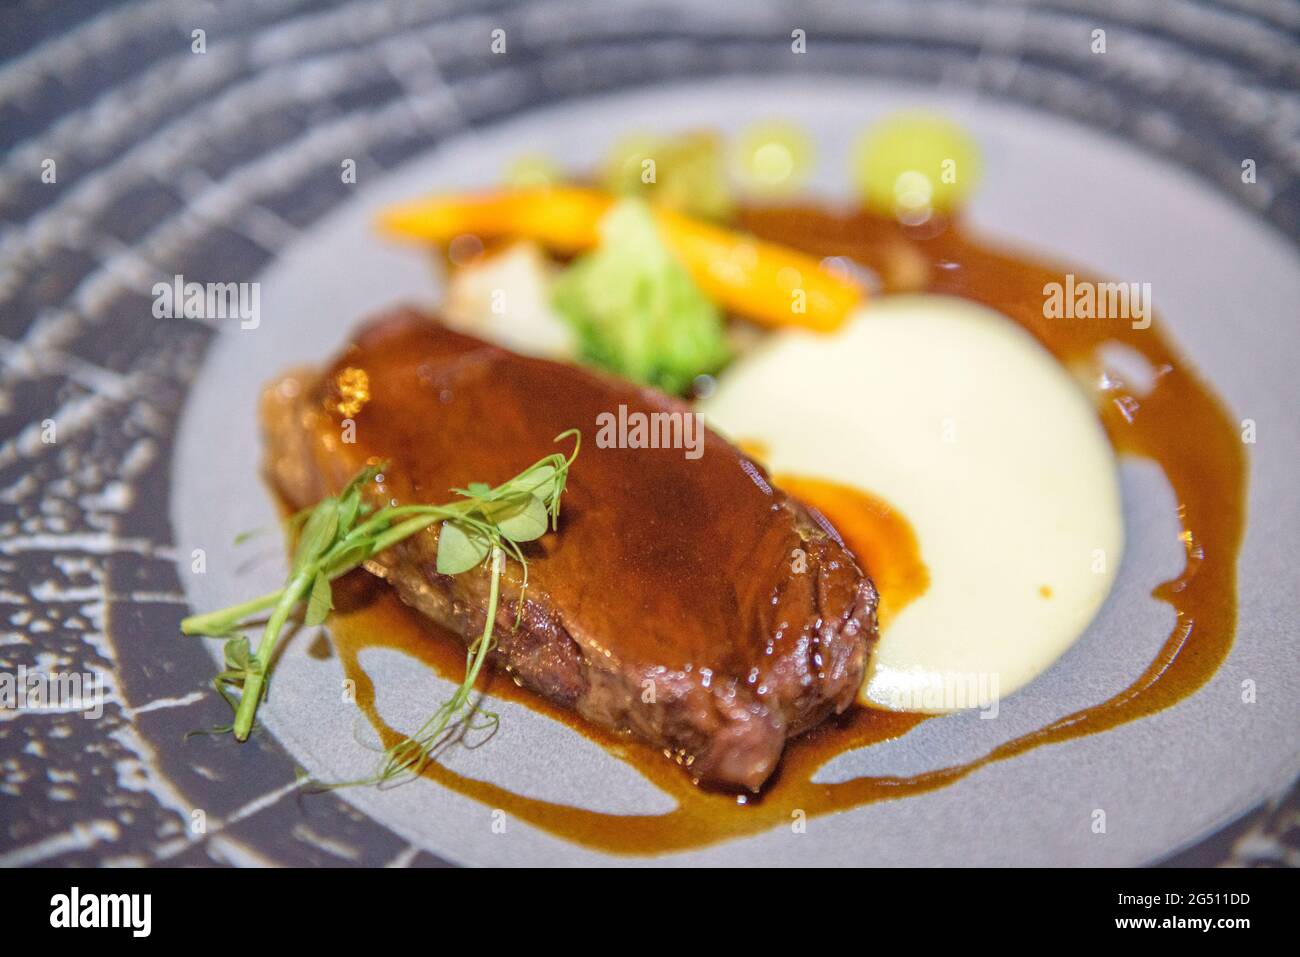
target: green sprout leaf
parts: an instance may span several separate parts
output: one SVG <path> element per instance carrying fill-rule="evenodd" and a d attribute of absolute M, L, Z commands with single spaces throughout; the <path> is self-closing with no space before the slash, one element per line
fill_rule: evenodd
<path fill-rule="evenodd" d="M 500 500 L 492 504 L 486 513 L 505 537 L 515 542 L 528 542 L 539 538 L 547 532 L 549 514 L 546 506 L 538 496 L 529 492 Z"/>
<path fill-rule="evenodd" d="M 332 609 L 332 589 L 328 577 L 322 572 L 315 576 L 308 601 L 304 621 L 309 626 L 315 626 L 323 623 Z"/>
<path fill-rule="evenodd" d="M 541 463 L 521 474 L 513 485 L 514 490 L 521 493 L 526 492 L 534 494 L 545 500 L 552 494 L 558 474 L 555 466 L 545 463 Z"/>
<path fill-rule="evenodd" d="M 361 502 L 359 491 L 353 488 L 340 499 L 340 504 L 338 510 L 338 532 L 344 534 L 351 530 L 359 513 Z"/>
<path fill-rule="evenodd" d="M 294 569 L 298 570 L 317 559 L 333 543 L 338 526 L 338 503 L 334 498 L 326 498 L 311 513 L 303 528 L 293 562 Z"/>
<path fill-rule="evenodd" d="M 451 575 L 460 574 L 477 566 L 485 560 L 491 547 L 490 537 L 480 529 L 454 521 L 445 521 L 441 527 L 437 555 L 437 570 L 440 574 Z"/>
<path fill-rule="evenodd" d="M 229 671 L 245 672 L 249 669 L 252 655 L 250 646 L 247 638 L 243 636 L 229 639 L 225 644 L 223 648 L 226 667 Z"/>

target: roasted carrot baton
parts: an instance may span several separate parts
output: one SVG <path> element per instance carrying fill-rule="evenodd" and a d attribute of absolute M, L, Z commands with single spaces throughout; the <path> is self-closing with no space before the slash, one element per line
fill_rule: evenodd
<path fill-rule="evenodd" d="M 470 234 L 483 238 L 512 237 L 532 239 L 561 253 L 574 253 L 594 247 L 599 239 L 598 222 L 613 202 L 609 196 L 594 190 L 558 187 L 479 194 L 456 194 L 432 197 L 388 208 L 380 214 L 380 225 L 388 232 L 400 237 L 446 244 L 459 235 Z"/>
<path fill-rule="evenodd" d="M 863 298 L 862 288 L 823 269 L 817 259 L 790 248 L 701 222 L 668 210 L 655 210 L 662 237 L 706 295 L 726 309 L 769 326 L 796 326 L 827 333 L 840 326 Z M 388 208 L 380 216 L 380 226 L 394 236 L 444 244 L 465 233 L 485 238 L 510 237 L 534 240 L 561 253 L 575 253 L 594 247 L 599 241 L 599 221 L 615 201 L 607 193 L 579 187 L 549 187 L 470 196 L 456 195 L 436 197 Z"/>

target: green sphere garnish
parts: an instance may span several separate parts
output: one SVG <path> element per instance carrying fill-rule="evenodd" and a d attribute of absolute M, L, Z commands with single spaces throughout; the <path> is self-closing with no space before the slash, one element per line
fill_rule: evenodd
<path fill-rule="evenodd" d="M 933 213 L 951 214 L 971 195 L 980 175 L 980 157 L 974 141 L 957 125 L 943 118 L 923 113 L 909 112 L 895 115 L 880 121 L 858 140 L 854 151 L 853 166 L 854 180 L 867 205 L 878 213 L 895 217 L 905 223 L 925 222 Z"/>

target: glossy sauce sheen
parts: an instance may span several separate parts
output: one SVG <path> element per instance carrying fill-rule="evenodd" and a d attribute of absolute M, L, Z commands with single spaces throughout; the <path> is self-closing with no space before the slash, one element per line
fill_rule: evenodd
<path fill-rule="evenodd" d="M 794 641 L 785 607 L 816 583 L 784 573 L 787 557 L 804 542 L 782 510 L 786 497 L 773 490 L 760 471 L 709 432 L 696 462 L 685 448 L 600 447 L 596 439 L 600 418 L 626 406 L 629 417 L 663 412 L 662 397 L 591 376 L 585 370 L 514 356 L 420 320 L 375 323 L 338 359 L 326 405 L 356 402 L 337 385 L 360 368 L 383 370 L 368 386 L 365 402 L 350 410 L 356 424 L 355 443 L 340 442 L 337 424 L 320 430 L 325 468 L 345 479 L 367 463 L 377 449 L 393 466 L 381 488 L 396 502 L 444 502 L 452 498 L 448 490 L 517 473 L 547 455 L 572 451 L 572 439 L 554 444 L 555 435 L 579 427 L 585 439 L 562 500 L 562 534 L 547 535 L 527 546 L 535 598 L 543 593 L 609 657 L 655 662 L 670 669 L 709 669 L 721 675 L 743 675 L 766 664 L 783 640 Z M 827 568 L 828 575 L 857 580 L 856 569 Z M 674 414 L 691 415 L 684 402 Z"/>
<path fill-rule="evenodd" d="M 1171 706 L 1196 691 L 1214 674 L 1230 650 L 1236 619 L 1236 562 L 1244 524 L 1245 461 L 1242 444 L 1227 411 L 1154 327 L 1138 331 L 1122 320 L 1050 320 L 1043 317 L 1043 286 L 1077 270 L 1046 266 L 990 249 L 953 226 L 923 241 L 908 235 L 892 223 L 862 214 L 842 215 L 809 209 L 747 210 L 742 224 L 753 233 L 822 255 L 854 258 L 877 271 L 888 290 L 908 289 L 961 296 L 991 306 L 1021 324 L 1068 367 L 1092 363 L 1098 347 L 1113 340 L 1140 352 L 1159 374 L 1156 387 L 1143 398 L 1116 392 L 1101 409 L 1102 420 L 1117 451 L 1152 459 L 1162 467 L 1177 497 L 1188 559 L 1183 573 L 1154 592 L 1177 611 L 1176 625 L 1156 657 L 1131 686 L 1112 698 L 1002 745 L 976 761 L 909 777 L 862 777 L 838 783 L 813 782 L 817 770 L 836 755 L 905 734 L 927 717 L 857 709 L 789 742 L 780 769 L 759 797 L 743 800 L 698 789 L 661 755 L 639 743 L 593 727 L 517 688 L 501 675 L 486 678 L 483 686 L 496 696 L 519 700 L 603 744 L 612 755 L 629 762 L 678 803 L 671 813 L 645 816 L 610 815 L 529 798 L 431 763 L 424 773 L 440 784 L 558 836 L 611 853 L 644 854 L 687 849 L 788 825 L 796 808 L 810 817 L 941 788 L 986 765 L 1041 746 L 1100 732 Z M 831 483 L 785 476 L 786 488 L 824 514 L 876 578 L 885 620 L 925 588 L 926 574 L 907 522 L 882 503 Z M 464 645 L 406 608 L 386 589 L 363 584 L 334 618 L 332 633 L 346 673 L 357 682 L 357 702 L 389 745 L 402 736 L 381 722 L 374 708 L 374 688 L 358 662 L 359 651 L 375 644 L 402 649 L 457 682 L 464 671 Z"/>

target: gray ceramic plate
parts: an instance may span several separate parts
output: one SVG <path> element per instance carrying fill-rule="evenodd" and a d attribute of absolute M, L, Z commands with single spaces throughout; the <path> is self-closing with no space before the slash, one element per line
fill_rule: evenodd
<path fill-rule="evenodd" d="M 269 499 L 258 486 L 254 400 L 259 386 L 288 364 L 321 359 L 343 342 L 358 318 L 396 300 L 436 303 L 440 294 L 422 256 L 377 242 L 368 221 L 383 203 L 429 190 L 490 185 L 522 149 L 538 150 L 578 169 L 625 131 L 706 126 L 732 130 L 770 116 L 793 117 L 816 137 L 819 161 L 813 191 L 842 194 L 851 136 L 877 116 L 910 104 L 933 104 L 962 119 L 978 140 L 990 172 L 970 212 L 984 233 L 1106 273 L 1149 281 L 1178 341 L 1238 414 L 1255 419 L 1264 435 L 1252 450 L 1251 529 L 1241 561 L 1243 597 L 1237 646 L 1217 676 L 1189 701 L 1155 717 L 988 767 L 941 791 L 813 820 L 804 834 L 787 830 L 661 859 L 667 862 L 958 864 L 970 862 L 1132 864 L 1156 857 L 1224 823 L 1282 787 L 1296 771 L 1297 676 L 1289 655 L 1295 623 L 1295 504 L 1292 487 L 1299 348 L 1285 317 L 1300 291 L 1293 250 L 1266 229 L 1182 175 L 1094 132 L 1019 111 L 880 85 L 751 80 L 659 88 L 542 110 L 448 142 L 374 184 L 291 246 L 261 278 L 263 323 L 257 330 L 224 330 L 209 353 L 182 418 L 172 477 L 173 521 L 181 554 L 206 549 L 207 574 L 180 574 L 192 607 L 216 607 L 264 590 L 284 574 L 274 548 L 258 558 L 230 547 L 231 532 L 275 521 Z M 1006 702 L 997 721 L 968 714 L 930 722 L 901 740 L 837 758 L 819 774 L 828 781 L 863 774 L 914 773 L 977 757 L 1002 742 L 1118 692 L 1150 661 L 1170 629 L 1172 611 L 1149 594 L 1183 564 L 1174 500 L 1158 469 L 1135 460 L 1122 466 L 1128 547 L 1116 590 L 1080 643 L 1044 677 Z M 445 756 L 456 769 L 524 794 L 617 814 L 664 812 L 673 802 L 618 760 L 551 720 L 505 703 L 501 730 L 486 746 Z M 580 863 L 597 855 L 515 821 L 501 835 L 492 826 L 494 810 L 423 781 L 393 790 L 353 789 L 341 797 L 415 847 L 465 863 Z M 285 651 L 265 718 L 269 730 L 306 769 L 325 779 L 353 779 L 373 769 L 374 756 L 354 739 L 355 709 L 340 699 L 341 666 L 303 633 Z M 362 661 L 379 684 L 381 713 L 396 727 L 415 727 L 450 687 L 398 652 L 376 651 Z M 1255 704 L 1241 702 L 1245 678 L 1261 689 Z M 1092 813 L 1106 810 L 1107 833 L 1093 833 Z"/>
<path fill-rule="evenodd" d="M 285 649 L 263 733 L 246 745 L 185 734 L 229 717 L 210 689 L 214 644 L 177 637 L 181 616 L 267 588 L 284 568 L 274 547 L 231 548 L 232 535 L 273 515 L 259 476 L 253 396 L 283 366 L 325 358 L 363 315 L 401 298 L 435 303 L 440 292 L 420 255 L 376 242 L 368 218 L 384 202 L 438 188 L 492 183 L 517 153 L 543 151 L 580 169 L 624 130 L 736 126 L 773 115 L 803 126 L 818 144 L 813 191 L 841 194 L 848 140 L 881 112 L 920 102 L 949 110 L 978 138 L 988 170 L 971 215 L 989 237 L 1118 277 L 1149 281 L 1172 337 L 1238 416 L 1256 421 L 1237 646 L 1214 680 L 1169 713 L 989 767 L 940 792 L 812 821 L 806 834 L 783 832 L 657 860 L 768 863 L 1117 863 L 1289 859 L 1286 804 L 1185 853 L 1179 851 L 1278 795 L 1297 773 L 1297 509 L 1292 471 L 1300 448 L 1294 323 L 1300 276 L 1293 239 L 1300 221 L 1294 4 L 1100 3 L 1048 0 L 1028 5 L 882 0 L 863 8 L 831 4 L 441 0 L 188 4 L 51 2 L 0 11 L 0 621 L 0 668 L 87 673 L 103 692 L 103 714 L 93 721 L 67 710 L 0 711 L 0 864 L 384 864 L 578 862 L 595 856 L 515 822 L 494 834 L 489 809 L 420 783 L 392 790 L 301 795 L 294 767 L 337 778 L 372 768 L 327 645 L 303 633 Z M 1079 646 L 989 722 L 960 716 L 927 722 L 906 738 L 829 764 L 824 778 L 924 770 L 964 760 L 1126 686 L 1169 630 L 1168 612 L 1148 592 L 1181 565 L 1172 497 L 1159 472 L 1134 461 L 1122 473 L 1130 542 L 1117 591 Z M 616 812 L 665 809 L 666 798 L 583 738 L 517 707 L 504 706 L 502 732 L 482 749 L 449 756 L 460 770 L 532 794 Z M 261 281 L 263 321 L 257 330 L 151 317 L 153 283 L 180 275 L 204 281 Z M 365 664 L 382 679 L 380 709 L 395 726 L 411 727 L 447 689 L 410 660 L 378 654 Z M 1242 158 L 1256 160 L 1258 183 L 1241 183 Z M 508 53 L 491 53 L 491 30 L 507 31 Z M 356 160 L 358 183 L 340 183 L 342 160 Z M 805 29 L 808 52 L 793 56 L 789 35 Z M 1108 32 L 1106 55 L 1089 49 L 1096 28 Z M 1090 829 L 1094 809 L 1107 811 L 1107 834 Z M 1244 680 L 1256 682 L 1257 702 L 1242 703 Z M 40 182 L 47 159 L 57 163 L 56 182 Z"/>

